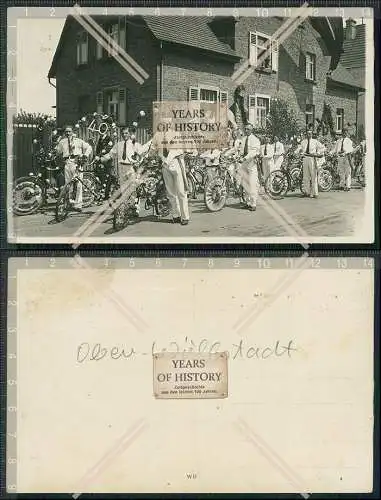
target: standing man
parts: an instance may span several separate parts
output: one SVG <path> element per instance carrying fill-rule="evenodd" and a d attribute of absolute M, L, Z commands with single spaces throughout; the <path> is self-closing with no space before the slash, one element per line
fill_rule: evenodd
<path fill-rule="evenodd" d="M 313 132 L 312 127 L 309 127 L 306 132 L 306 138 L 302 140 L 296 151 L 301 153 L 303 157 L 303 182 L 302 180 L 304 196 L 309 196 L 312 198 L 318 198 L 318 168 L 316 159 L 323 156 L 325 148 L 318 140 L 312 137 Z"/>
<path fill-rule="evenodd" d="M 111 171 L 111 175 L 115 176 L 119 179 L 119 184 L 124 192 L 135 180 L 135 175 L 134 164 L 139 157 L 142 148 L 139 143 L 132 139 L 129 128 L 124 126 L 121 131 L 122 140 L 116 143 L 108 153 L 101 157 L 101 162 L 106 163 L 111 160 L 113 160 L 113 166 Z M 135 205 L 137 216 L 139 212 L 139 200 L 135 200 Z M 106 188 L 106 200 L 109 194 L 110 182 Z M 108 181 L 112 181 L 110 176 Z"/>
<path fill-rule="evenodd" d="M 83 157 L 89 159 L 92 153 L 92 149 L 90 145 L 84 141 L 74 136 L 73 132 L 73 128 L 70 124 L 64 127 L 64 136 L 58 143 L 56 147 L 57 154 L 61 156 L 64 162 L 64 168 L 65 184 L 69 183 L 77 172 L 78 166 L 78 158 Z M 82 182 L 77 182 L 75 186 L 75 198 L 70 200 L 73 210 L 77 212 L 81 212 L 83 203 L 82 196 Z M 83 173 L 79 173 L 78 176 L 81 181 L 83 178 Z"/>
<path fill-rule="evenodd" d="M 270 174 L 274 169 L 274 146 L 270 142 L 269 136 L 265 136 L 264 143 L 261 147 L 261 154 L 262 162 L 263 176 L 264 182 Z"/>
<path fill-rule="evenodd" d="M 350 191 L 351 187 L 351 160 L 350 156 L 353 151 L 353 141 L 349 138 L 347 129 L 343 129 L 342 133 L 342 137 L 336 141 L 332 151 L 337 156 L 338 162 L 338 169 L 340 180 L 339 189 L 346 191 Z"/>
<path fill-rule="evenodd" d="M 235 146 L 241 155 L 243 155 L 243 161 L 241 167 L 241 183 L 247 194 L 248 199 L 246 208 L 247 208 L 251 211 L 255 211 L 258 197 L 258 173 L 256 159 L 260 155 L 261 147 L 259 139 L 253 134 L 253 126 L 251 123 L 247 123 L 245 127 L 245 137 L 241 140 L 237 141 L 236 146 Z"/>
<path fill-rule="evenodd" d="M 282 142 L 280 142 L 278 137 L 274 136 L 273 142 L 274 150 L 274 169 L 278 170 L 281 169 L 282 164 L 284 159 L 284 146 Z"/>
<path fill-rule="evenodd" d="M 168 197 L 171 205 L 172 219 L 172 223 L 181 223 L 181 225 L 188 225 L 190 218 L 187 191 L 187 185 L 185 165 L 183 156 L 184 152 L 178 133 L 176 134 L 170 130 L 171 118 L 163 118 L 162 122 L 169 129 L 162 132 L 156 132 L 152 140 L 143 146 L 144 151 L 150 150 L 150 154 L 156 153 L 162 161 L 162 173 Z"/>

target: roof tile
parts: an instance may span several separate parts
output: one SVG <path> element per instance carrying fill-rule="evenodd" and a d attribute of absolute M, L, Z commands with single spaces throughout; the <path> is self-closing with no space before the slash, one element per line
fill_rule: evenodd
<path fill-rule="evenodd" d="M 227 44 L 219 40 L 215 35 L 209 26 L 210 18 L 202 16 L 179 16 L 174 20 L 173 16 L 143 16 L 148 26 L 156 38 L 160 40 L 197 48 L 230 56 L 238 56 L 234 50 Z"/>

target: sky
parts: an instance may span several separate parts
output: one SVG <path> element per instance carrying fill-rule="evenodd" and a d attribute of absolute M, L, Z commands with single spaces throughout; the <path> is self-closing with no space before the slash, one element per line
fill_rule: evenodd
<path fill-rule="evenodd" d="M 48 82 L 47 76 L 62 30 L 66 18 L 57 18 L 35 19 L 30 18 L 28 19 L 19 19 L 17 22 L 17 100 L 17 109 L 18 113 L 22 109 L 28 112 L 35 112 L 46 113 L 55 117 L 55 109 L 51 109 L 55 104 L 55 90 Z"/>

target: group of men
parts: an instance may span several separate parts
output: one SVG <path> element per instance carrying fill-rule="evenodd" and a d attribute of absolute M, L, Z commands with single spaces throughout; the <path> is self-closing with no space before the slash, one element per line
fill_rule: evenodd
<path fill-rule="evenodd" d="M 146 154 L 159 156 L 162 163 L 162 173 L 171 208 L 172 222 L 187 225 L 190 219 L 187 191 L 187 184 L 184 157 L 185 149 L 178 144 L 174 147 L 171 143 L 173 138 L 170 132 L 157 134 L 144 145 L 139 144 L 128 126 L 121 129 L 121 140 L 115 144 L 109 152 L 99 157 L 102 163 L 112 162 L 112 174 L 118 176 L 122 186 L 135 180 L 135 169 L 136 159 Z M 251 211 L 256 211 L 259 188 L 258 167 L 260 158 L 264 179 L 274 170 L 279 169 L 283 163 L 285 151 L 284 146 L 277 137 L 265 137 L 263 143 L 253 132 L 253 125 L 246 122 L 243 135 L 238 127 L 234 132 L 235 139 L 228 152 L 237 152 L 241 157 L 240 170 L 234 173 L 246 192 L 244 207 Z M 307 128 L 305 137 L 294 152 L 303 156 L 303 195 L 313 198 L 318 197 L 318 168 L 324 160 L 326 148 L 319 140 L 313 137 L 313 128 Z M 79 155 L 89 158 L 92 154 L 92 147 L 84 141 L 74 136 L 72 126 L 65 126 L 65 137 L 60 140 L 57 146 L 57 152 L 64 160 L 65 183 L 69 182 L 75 174 L 81 178 L 81 173 L 76 171 Z M 335 143 L 331 152 L 337 156 L 340 179 L 340 190 L 349 191 L 351 187 L 351 158 L 354 148 L 347 130 L 343 130 L 342 136 Z M 78 182 L 75 192 L 75 197 L 71 200 L 73 210 L 82 211 L 82 183 Z M 220 151 L 213 150 L 201 154 L 207 165 L 218 165 Z M 135 200 L 137 213 L 139 201 Z"/>

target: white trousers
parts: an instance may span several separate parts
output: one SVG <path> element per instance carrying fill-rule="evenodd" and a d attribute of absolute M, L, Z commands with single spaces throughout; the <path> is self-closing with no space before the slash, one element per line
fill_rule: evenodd
<path fill-rule="evenodd" d="M 274 169 L 277 170 L 281 169 L 282 164 L 284 159 L 284 156 L 282 155 L 278 156 L 274 156 Z"/>
<path fill-rule="evenodd" d="M 263 175 L 265 181 L 266 179 L 275 168 L 274 162 L 273 158 L 262 158 L 262 161 Z"/>
<path fill-rule="evenodd" d="M 68 184 L 73 178 L 76 172 L 77 168 L 77 163 L 71 159 L 67 159 L 65 165 L 64 170 L 65 180 L 65 184 Z M 76 182 L 73 188 L 75 192 L 75 197 L 73 200 L 73 204 L 74 208 L 82 209 L 83 199 L 83 189 L 82 182 Z M 80 180 L 83 180 L 83 173 L 81 172 L 78 176 Z M 70 198 L 72 198 L 73 194 L 71 191 Z"/>
<path fill-rule="evenodd" d="M 248 205 L 252 207 L 256 207 L 257 200 L 258 196 L 258 175 L 257 166 L 254 159 L 244 160 L 241 166 L 241 184 L 247 195 L 248 199 Z"/>
<path fill-rule="evenodd" d="M 303 158 L 303 188 L 304 192 L 308 195 L 312 195 L 317 196 L 318 194 L 318 171 L 315 158 L 307 156 Z"/>
<path fill-rule="evenodd" d="M 351 187 L 351 166 L 349 160 L 347 156 L 339 156 L 338 159 L 338 171 L 340 178 L 340 187 L 350 189 Z"/>
<path fill-rule="evenodd" d="M 182 159 L 175 158 L 168 164 L 164 165 L 162 170 L 164 181 L 171 207 L 171 211 L 172 217 L 181 217 L 182 220 L 189 220 L 189 212 L 188 199 L 184 183 L 183 174 L 179 163 Z"/>

